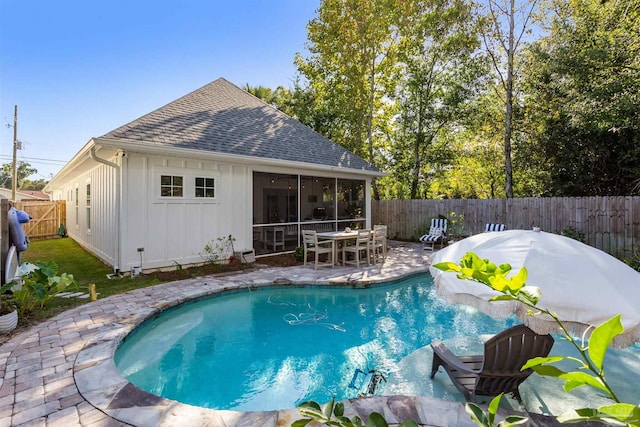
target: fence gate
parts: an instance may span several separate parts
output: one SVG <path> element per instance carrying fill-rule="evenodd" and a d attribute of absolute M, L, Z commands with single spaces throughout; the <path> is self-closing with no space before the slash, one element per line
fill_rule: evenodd
<path fill-rule="evenodd" d="M 30 239 L 39 238 L 45 238 L 58 236 L 59 227 L 62 223 L 66 226 L 66 205 L 65 201 L 31 201 L 25 200 L 14 203 L 15 207 L 28 213 L 33 218 L 30 222 L 23 225 L 26 234 Z"/>

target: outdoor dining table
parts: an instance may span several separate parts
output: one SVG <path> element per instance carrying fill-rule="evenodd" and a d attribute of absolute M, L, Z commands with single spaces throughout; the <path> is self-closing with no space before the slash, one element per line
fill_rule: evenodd
<path fill-rule="evenodd" d="M 318 232 L 317 235 L 318 239 L 331 240 L 335 240 L 333 258 L 336 265 L 340 264 L 338 257 L 338 245 L 339 241 L 345 241 L 357 238 L 358 234 L 358 230 L 347 231 L 343 231 L 323 232 Z"/>

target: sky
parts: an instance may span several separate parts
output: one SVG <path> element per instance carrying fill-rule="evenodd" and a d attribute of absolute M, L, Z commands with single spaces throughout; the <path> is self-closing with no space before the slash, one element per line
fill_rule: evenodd
<path fill-rule="evenodd" d="M 39 171 L 28 179 L 49 179 L 89 141 L 160 107 L 220 77 L 240 86 L 292 87 L 296 72 L 293 60 L 296 52 L 304 53 L 307 40 L 306 24 L 315 17 L 321 0 L 112 0 L 106 1 L 78 0 L 0 0 L 0 164 L 12 162 L 14 106 L 18 105 L 17 139 L 23 143 L 17 158 L 29 163 Z"/>

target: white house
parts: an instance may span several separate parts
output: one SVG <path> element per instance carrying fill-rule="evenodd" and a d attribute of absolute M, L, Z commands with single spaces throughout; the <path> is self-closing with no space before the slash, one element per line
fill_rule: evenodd
<path fill-rule="evenodd" d="M 66 200 L 68 235 L 112 266 L 115 272 L 128 271 L 142 262 L 144 268 L 158 268 L 203 262 L 201 254 L 208 243 L 232 235 L 236 251 L 254 249 L 257 255 L 293 250 L 299 243 L 300 229 L 336 230 L 348 227 L 370 227 L 370 180 L 383 174 L 364 160 L 224 79 L 220 78 L 189 94 L 100 137 L 91 139 L 44 188 L 56 200 Z"/>

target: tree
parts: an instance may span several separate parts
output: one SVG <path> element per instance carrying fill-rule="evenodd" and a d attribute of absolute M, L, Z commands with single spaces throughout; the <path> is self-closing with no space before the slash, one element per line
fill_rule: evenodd
<path fill-rule="evenodd" d="M 453 124 L 467 113 L 468 102 L 478 93 L 479 77 L 483 74 L 482 63 L 474 54 L 479 46 L 478 34 L 471 4 L 464 0 L 416 0 L 400 3 L 397 24 L 400 42 L 397 56 L 399 63 L 394 77 L 397 82 L 395 97 L 399 106 L 395 155 L 396 164 L 404 164 L 405 168 L 394 170 L 400 179 L 404 179 L 410 183 L 409 198 L 418 198 L 420 184 L 426 184 L 424 167 L 428 165 L 429 157 L 434 158 L 438 153 L 432 150 L 435 139 L 443 135 L 444 128 Z"/>
<path fill-rule="evenodd" d="M 387 93 L 387 86 L 394 62 L 393 57 L 394 42 L 391 22 L 396 0 L 373 1 L 365 0 L 323 0 L 318 10 L 318 16 L 308 23 L 308 49 L 311 54 L 307 59 L 297 54 L 295 61 L 301 74 L 307 79 L 315 94 L 321 99 L 326 111 L 336 114 L 331 133 L 337 142 L 376 165 L 376 131 L 380 117 L 384 113 L 383 98 Z M 380 198 L 374 183 L 374 198 Z"/>
<path fill-rule="evenodd" d="M 537 5 L 537 0 L 524 0 L 516 5 L 516 0 L 487 0 L 485 8 L 484 27 L 482 34 L 483 41 L 499 80 L 499 86 L 503 91 L 505 111 L 504 132 L 505 182 L 506 198 L 513 198 L 513 172 L 511 154 L 512 146 L 513 116 L 518 70 L 515 63 L 516 53 L 521 45 L 523 36 L 527 33 Z"/>
<path fill-rule="evenodd" d="M 550 171 L 549 195 L 568 196 L 630 194 L 640 173 L 637 166 L 640 161 L 640 121 L 638 117 L 640 106 L 640 0 L 621 1 L 575 0 L 570 2 L 555 1 L 550 4 L 553 12 L 548 35 L 533 45 L 528 60 L 529 67 L 527 108 L 531 123 L 532 137 L 539 152 L 543 153 L 548 164 L 556 165 Z"/>
<path fill-rule="evenodd" d="M 25 179 L 24 179 L 20 188 L 22 190 L 36 191 L 40 191 L 45 187 L 48 182 L 44 179 L 33 180 Z"/>
<path fill-rule="evenodd" d="M 37 173 L 37 169 L 31 167 L 29 163 L 23 161 L 19 161 L 17 167 L 17 188 L 20 189 L 23 181 L 29 176 L 33 174 Z M 12 188 L 13 178 L 13 163 L 4 163 L 0 171 L 0 186 L 3 188 Z"/>

